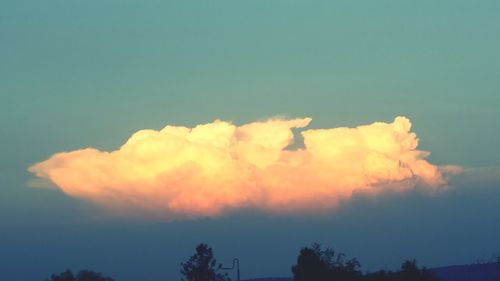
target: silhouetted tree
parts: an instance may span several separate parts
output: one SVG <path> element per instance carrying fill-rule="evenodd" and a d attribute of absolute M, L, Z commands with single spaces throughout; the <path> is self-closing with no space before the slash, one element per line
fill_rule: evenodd
<path fill-rule="evenodd" d="M 52 274 L 50 278 L 51 279 L 46 279 L 46 281 L 114 281 L 114 279 L 110 277 L 106 277 L 102 276 L 102 274 L 97 272 L 86 270 L 81 270 L 76 276 L 69 270 L 67 270 L 59 274 Z"/>
<path fill-rule="evenodd" d="M 319 244 L 316 243 L 309 247 L 302 248 L 297 259 L 297 264 L 291 267 L 295 281 L 336 281 L 361 280 L 362 275 L 358 268 L 361 266 L 356 259 L 345 259 L 345 254 L 341 253 L 336 254 L 334 250 L 327 248 L 323 250 Z"/>
<path fill-rule="evenodd" d="M 414 260 L 407 260 L 402 264 L 400 273 L 399 271 L 398 274 L 398 280 L 405 281 L 439 281 L 439 278 L 435 276 L 432 272 L 428 271 L 425 267 L 420 269 L 417 265 L 416 260 L 412 259 Z"/>
<path fill-rule="evenodd" d="M 216 268 L 216 260 L 213 255 L 212 249 L 205 244 L 199 244 L 196 248 L 196 253 L 192 256 L 191 256 L 187 262 L 181 264 L 181 269 L 180 271 L 183 276 L 182 281 L 230 281 L 229 277 L 225 274 L 218 273 L 220 266 L 219 264 Z"/>
<path fill-rule="evenodd" d="M 327 281 L 328 277 L 328 273 L 329 269 L 327 264 L 321 258 L 319 254 L 310 248 L 302 248 L 299 255 L 297 259 L 297 264 L 292 267 L 293 277 L 294 275 L 294 281 Z"/>

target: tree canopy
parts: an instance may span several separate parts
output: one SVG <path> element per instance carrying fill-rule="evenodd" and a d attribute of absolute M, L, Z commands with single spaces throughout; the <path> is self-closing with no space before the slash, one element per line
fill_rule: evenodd
<path fill-rule="evenodd" d="M 220 263 L 218 266 L 216 260 L 214 257 L 212 249 L 206 244 L 199 244 L 196 248 L 196 253 L 189 258 L 189 260 L 184 263 L 181 263 L 181 269 L 180 271 L 183 277 L 181 280 L 184 281 L 230 281 L 230 278 L 225 274 L 220 273 Z"/>
<path fill-rule="evenodd" d="M 345 280 L 360 280 L 362 274 L 359 270 L 360 264 L 355 258 L 347 259 L 345 254 L 341 253 L 337 253 L 331 248 L 322 249 L 319 244 L 314 244 L 310 247 L 306 247 L 302 248 L 298 257 L 296 265 L 292 266 L 292 270 L 294 277 L 293 281 L 322 281 Z"/>

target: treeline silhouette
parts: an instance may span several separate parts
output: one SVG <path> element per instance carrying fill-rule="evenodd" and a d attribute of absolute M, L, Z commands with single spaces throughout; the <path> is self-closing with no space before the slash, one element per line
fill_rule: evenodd
<path fill-rule="evenodd" d="M 302 248 L 297 258 L 297 262 L 291 268 L 293 275 L 293 281 L 440 281 L 436 276 L 425 268 L 419 268 L 415 260 L 408 260 L 402 263 L 401 269 L 397 271 L 390 271 L 382 270 L 364 273 L 360 270 L 361 266 L 359 262 L 356 258 L 350 258 L 349 260 L 345 254 L 336 252 L 331 248 L 324 248 L 320 245 L 316 243 L 308 247 Z M 207 244 L 198 244 L 194 254 L 185 262 L 181 263 L 180 274 L 181 272 L 181 281 L 231 281 L 230 277 L 224 272 L 222 272 L 222 265 L 217 263 L 212 250 Z M 110 277 L 106 277 L 99 273 L 87 270 L 83 270 L 74 275 L 69 269 L 59 274 L 52 274 L 52 276 L 44 281 L 115 281 Z"/>
<path fill-rule="evenodd" d="M 110 277 L 106 277 L 104 276 L 100 273 L 88 270 L 83 270 L 79 271 L 75 276 L 71 270 L 67 270 L 59 274 L 52 274 L 50 278 L 44 280 L 47 281 L 114 281 L 114 279 Z"/>
<path fill-rule="evenodd" d="M 355 258 L 348 259 L 346 255 L 342 253 L 336 253 L 333 249 L 329 248 L 323 249 L 318 243 L 311 246 L 302 248 L 297 259 L 297 264 L 292 266 L 293 280 L 296 281 L 439 281 L 440 279 L 427 269 L 418 267 L 415 260 L 408 260 L 403 263 L 400 270 L 395 272 L 382 270 L 364 273 L 360 269 L 360 262 Z"/>

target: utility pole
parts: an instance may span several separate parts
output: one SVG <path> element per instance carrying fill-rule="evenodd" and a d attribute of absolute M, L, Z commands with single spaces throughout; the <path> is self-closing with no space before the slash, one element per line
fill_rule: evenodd
<path fill-rule="evenodd" d="M 233 270 L 236 266 L 237 272 L 237 281 L 240 281 L 240 275 L 239 260 L 238 258 L 234 258 L 233 260 L 232 267 L 220 267 L 220 269 L 227 270 Z"/>

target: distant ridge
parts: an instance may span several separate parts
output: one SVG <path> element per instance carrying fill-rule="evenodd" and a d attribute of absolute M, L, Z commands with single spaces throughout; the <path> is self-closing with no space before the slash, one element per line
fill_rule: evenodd
<path fill-rule="evenodd" d="M 427 269 L 437 275 L 442 281 L 500 281 L 500 263 L 487 263 L 485 264 L 457 265 L 451 266 L 432 268 Z M 247 279 L 243 281 L 292 281 L 292 278 L 259 278 L 255 279 Z"/>
<path fill-rule="evenodd" d="M 446 281 L 500 281 L 500 263 L 487 263 L 485 264 L 480 264 L 462 265 L 450 266 L 434 268 L 428 269 L 437 275 L 441 280 Z"/>

